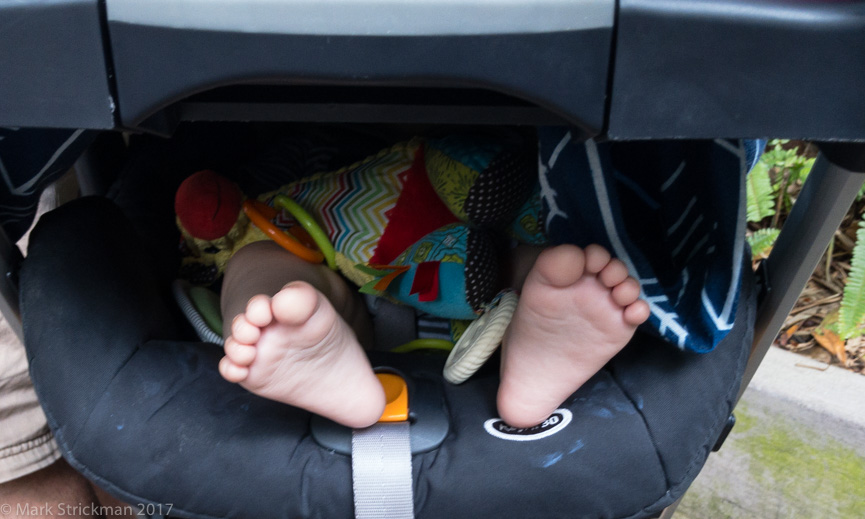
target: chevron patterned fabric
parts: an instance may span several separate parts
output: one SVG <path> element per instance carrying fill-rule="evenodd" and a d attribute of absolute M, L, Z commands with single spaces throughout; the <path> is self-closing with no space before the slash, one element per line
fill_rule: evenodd
<path fill-rule="evenodd" d="M 290 184 L 273 192 L 262 195 L 261 199 L 272 205 L 273 196 L 280 193 L 285 194 L 316 216 L 335 248 L 352 262 L 367 264 L 372 257 L 389 219 L 389 213 L 395 206 L 405 182 L 405 173 L 412 166 L 419 144 L 418 140 L 397 145 L 359 163 L 337 171 L 319 174 Z"/>

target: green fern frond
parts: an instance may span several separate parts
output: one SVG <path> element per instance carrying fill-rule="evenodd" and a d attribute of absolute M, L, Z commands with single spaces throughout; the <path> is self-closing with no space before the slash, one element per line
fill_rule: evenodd
<path fill-rule="evenodd" d="M 839 322 L 839 334 L 844 340 L 863 333 L 861 328 L 865 320 L 865 222 L 860 221 L 856 242 L 854 247 L 850 273 L 845 285 L 840 309 Z"/>
<path fill-rule="evenodd" d="M 813 167 L 813 166 L 817 158 L 806 158 L 800 156 L 799 159 L 792 170 L 792 180 L 804 183 Z"/>
<path fill-rule="evenodd" d="M 765 163 L 758 161 L 747 177 L 747 220 L 753 222 L 758 222 L 767 217 L 775 214 L 775 195 L 769 175 L 769 168 Z"/>
<path fill-rule="evenodd" d="M 778 228 L 770 228 L 759 229 L 749 236 L 747 237 L 747 241 L 752 251 L 752 258 L 755 260 L 766 256 L 771 249 L 780 232 Z"/>

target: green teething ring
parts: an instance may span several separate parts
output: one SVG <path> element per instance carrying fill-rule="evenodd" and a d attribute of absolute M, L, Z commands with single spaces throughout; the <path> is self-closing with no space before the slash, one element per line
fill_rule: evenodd
<path fill-rule="evenodd" d="M 311 215 L 298 204 L 290 198 L 284 195 L 276 195 L 273 200 L 274 205 L 288 211 L 309 234 L 323 255 L 328 266 L 333 270 L 337 270 L 335 255 L 335 251 L 333 246 L 325 233 Z"/>
<path fill-rule="evenodd" d="M 453 349 L 454 343 L 450 341 L 442 339 L 416 339 L 392 349 L 391 351 L 397 353 L 407 353 L 420 350 L 437 350 L 449 352 Z"/>
<path fill-rule="evenodd" d="M 210 330 L 220 336 L 223 334 L 223 322 L 220 310 L 220 303 L 219 296 L 213 292 L 203 287 L 195 286 L 191 286 L 188 291 L 189 298 Z"/>

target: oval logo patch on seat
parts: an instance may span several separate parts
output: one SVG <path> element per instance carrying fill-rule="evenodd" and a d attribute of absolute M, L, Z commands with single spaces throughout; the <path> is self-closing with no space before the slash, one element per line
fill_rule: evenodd
<path fill-rule="evenodd" d="M 563 429 L 571 422 L 572 414 L 568 409 L 557 409 L 552 415 L 539 425 L 527 428 L 518 428 L 509 426 L 501 418 L 495 418 L 488 420 L 484 423 L 485 430 L 490 434 L 501 439 L 513 441 L 531 441 L 541 439 L 555 434 Z"/>

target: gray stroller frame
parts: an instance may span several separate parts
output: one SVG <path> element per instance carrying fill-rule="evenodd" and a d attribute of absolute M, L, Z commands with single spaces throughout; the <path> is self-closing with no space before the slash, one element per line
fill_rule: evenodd
<path fill-rule="evenodd" d="M 820 155 L 770 255 L 757 274 L 759 303 L 752 347 L 738 397 L 745 390 L 865 180 L 865 2 L 707 2 L 635 0 L 539 0 L 509 12 L 510 2 L 457 1 L 446 12 L 434 1 L 402 9 L 372 2 L 354 2 L 334 33 L 326 33 L 336 19 L 316 16 L 329 9 L 288 0 L 270 3 L 271 12 L 256 18 L 266 26 L 232 26 L 231 17 L 194 10 L 193 2 L 176 0 L 178 19 L 164 19 L 160 1 L 78 0 L 62 2 L 18 2 L 0 7 L 0 69 L 0 126 L 74 128 L 170 134 L 181 121 L 267 121 L 573 125 L 589 137 L 614 140 L 785 137 L 817 141 Z M 17 276 L 22 254 L 0 230 L 0 309 L 22 341 Z M 91 149 L 77 162 L 77 172 L 93 184 L 101 183 L 100 158 Z M 312 25 L 279 23 L 291 11 Z M 672 517 L 681 496 L 659 516 Z M 223 7 L 242 9 L 243 2 L 223 2 Z M 720 448 L 732 420 L 713 450 Z M 545 13 L 532 21 L 527 13 Z"/>

